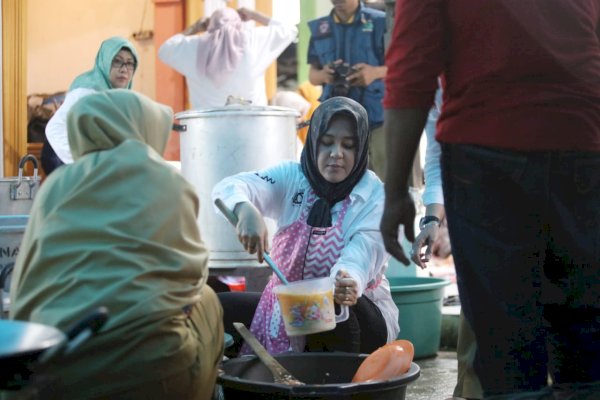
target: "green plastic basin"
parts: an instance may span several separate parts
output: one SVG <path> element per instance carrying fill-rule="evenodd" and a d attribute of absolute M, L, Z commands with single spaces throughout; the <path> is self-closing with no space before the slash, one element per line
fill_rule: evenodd
<path fill-rule="evenodd" d="M 436 355 L 440 345 L 444 288 L 450 281 L 441 278 L 423 277 L 389 277 L 393 299 L 399 310 L 399 316 L 400 332 L 397 338 L 411 341 L 415 348 L 415 359 L 429 357 Z"/>

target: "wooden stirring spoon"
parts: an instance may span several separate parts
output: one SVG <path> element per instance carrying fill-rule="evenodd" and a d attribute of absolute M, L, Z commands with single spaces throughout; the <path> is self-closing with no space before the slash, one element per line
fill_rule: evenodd
<path fill-rule="evenodd" d="M 250 331 L 247 329 L 243 323 L 234 322 L 233 325 L 245 341 L 252 349 L 258 357 L 271 372 L 274 378 L 274 383 L 284 384 L 294 386 L 304 385 L 304 383 L 298 380 L 273 357 L 268 352 Z"/>

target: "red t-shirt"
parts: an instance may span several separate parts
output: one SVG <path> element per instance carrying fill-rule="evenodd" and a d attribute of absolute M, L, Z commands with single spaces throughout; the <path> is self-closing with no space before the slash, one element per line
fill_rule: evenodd
<path fill-rule="evenodd" d="M 600 0 L 396 0 L 395 22 L 391 44 L 386 56 L 387 73 L 384 108 L 423 108 L 432 106 L 438 76 L 442 75 L 444 102 L 437 129 L 437 139 L 442 142 L 471 144 L 521 150 L 577 150 L 600 151 Z"/>

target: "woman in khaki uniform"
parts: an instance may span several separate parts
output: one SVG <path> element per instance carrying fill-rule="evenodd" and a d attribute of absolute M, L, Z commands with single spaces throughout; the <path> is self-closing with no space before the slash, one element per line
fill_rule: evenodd
<path fill-rule="evenodd" d="M 74 105 L 67 117 L 70 147 L 76 161 L 54 172 L 43 185 L 36 198 L 14 271 L 11 289 L 11 318 L 47 324 L 63 330 L 95 308 L 105 305 L 109 310 L 109 320 L 97 335 L 85 342 L 54 368 L 61 399 L 119 398 L 126 399 L 208 399 L 212 395 L 223 346 L 222 309 L 213 291 L 205 284 L 207 277 L 207 251 L 201 240 L 197 225 L 199 202 L 193 187 L 160 157 L 166 145 L 172 122 L 171 110 L 139 94 L 122 88 L 88 95 Z"/>

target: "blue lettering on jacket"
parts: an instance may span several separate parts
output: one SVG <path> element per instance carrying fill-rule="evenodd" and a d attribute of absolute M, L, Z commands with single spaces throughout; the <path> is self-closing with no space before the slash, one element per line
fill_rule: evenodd
<path fill-rule="evenodd" d="M 261 179 L 271 184 L 275 184 L 275 180 L 274 180 L 270 177 L 266 175 L 262 176 L 257 172 L 254 174 L 259 177 Z"/>

